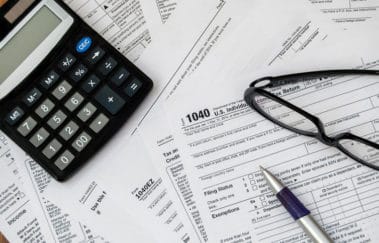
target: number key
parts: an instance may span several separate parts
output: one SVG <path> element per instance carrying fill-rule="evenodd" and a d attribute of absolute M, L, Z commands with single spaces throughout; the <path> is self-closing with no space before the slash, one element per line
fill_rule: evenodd
<path fill-rule="evenodd" d="M 42 152 L 45 156 L 49 159 L 53 158 L 59 151 L 62 147 L 62 144 L 58 141 L 55 139 L 49 143 Z"/>
<path fill-rule="evenodd" d="M 85 122 L 91 118 L 93 116 L 97 109 L 92 103 L 88 103 L 78 114 L 78 118 L 84 122 Z"/>
<path fill-rule="evenodd" d="M 48 122 L 47 122 L 50 127 L 54 130 L 55 130 L 61 126 L 63 124 L 67 117 L 66 113 L 65 115 L 61 110 L 59 110 L 50 118 Z"/>
<path fill-rule="evenodd" d="M 35 111 L 37 115 L 41 118 L 43 118 L 47 116 L 54 108 L 55 106 L 53 102 L 49 99 L 46 99 Z"/>
<path fill-rule="evenodd" d="M 61 100 L 69 93 L 72 88 L 72 87 L 67 81 L 63 81 L 63 82 L 59 84 L 57 88 L 53 91 L 53 95 L 56 99 Z"/>
<path fill-rule="evenodd" d="M 76 93 L 66 102 L 65 107 L 72 112 L 73 111 L 77 109 L 81 104 L 84 100 L 83 96 L 78 93 Z"/>
<path fill-rule="evenodd" d="M 78 131 L 79 127 L 75 122 L 71 121 L 61 130 L 60 135 L 65 141 L 66 141 L 70 140 L 76 133 Z"/>
<path fill-rule="evenodd" d="M 37 133 L 35 133 L 29 141 L 37 148 L 41 146 L 47 139 L 50 135 L 44 128 L 40 128 Z"/>
<path fill-rule="evenodd" d="M 72 145 L 78 152 L 80 152 L 89 144 L 92 139 L 90 135 L 89 135 L 85 132 L 83 132 L 75 139 Z"/>
<path fill-rule="evenodd" d="M 21 135 L 25 137 L 30 134 L 31 131 L 36 127 L 37 123 L 32 117 L 28 117 L 18 128 L 17 130 Z"/>
<path fill-rule="evenodd" d="M 69 151 L 67 149 L 64 153 L 59 156 L 55 163 L 55 164 L 59 169 L 63 171 L 74 159 L 75 158 L 73 154 Z"/>

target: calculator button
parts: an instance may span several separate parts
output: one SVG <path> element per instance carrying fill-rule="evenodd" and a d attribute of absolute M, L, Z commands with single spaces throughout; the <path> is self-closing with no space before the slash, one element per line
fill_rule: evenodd
<path fill-rule="evenodd" d="M 87 36 L 88 37 L 84 37 L 79 40 L 76 46 L 76 51 L 81 54 L 82 54 L 88 51 L 90 48 L 92 44 L 92 40 L 91 38 Z"/>
<path fill-rule="evenodd" d="M 95 47 L 88 55 L 86 59 L 88 64 L 91 65 L 93 65 L 99 62 L 104 56 L 105 55 L 105 51 L 101 48 L 99 47 Z"/>
<path fill-rule="evenodd" d="M 37 88 L 34 88 L 24 97 L 23 102 L 29 107 L 33 106 L 37 101 L 41 98 L 42 94 Z"/>
<path fill-rule="evenodd" d="M 37 126 L 37 122 L 31 117 L 28 117 L 18 128 L 17 130 L 21 135 L 25 137 L 30 134 L 31 131 Z"/>
<path fill-rule="evenodd" d="M 62 147 L 62 145 L 58 140 L 54 139 L 46 146 L 42 152 L 45 156 L 49 159 L 53 158 L 59 151 Z"/>
<path fill-rule="evenodd" d="M 105 114 L 101 114 L 91 123 L 90 127 L 95 133 L 99 133 L 108 123 L 109 122 L 109 118 L 104 115 Z"/>
<path fill-rule="evenodd" d="M 120 86 L 126 81 L 130 74 L 126 69 L 122 67 L 123 68 L 119 68 L 116 72 L 111 78 L 111 82 L 117 86 Z"/>
<path fill-rule="evenodd" d="M 64 56 L 59 62 L 58 67 L 61 71 L 65 72 L 71 68 L 76 61 L 77 59 L 71 54 L 69 53 L 65 55 Z"/>
<path fill-rule="evenodd" d="M 70 140 L 76 133 L 78 131 L 79 127 L 75 122 L 71 121 L 62 129 L 61 133 L 60 131 L 60 136 L 66 141 Z"/>
<path fill-rule="evenodd" d="M 69 166 L 74 159 L 75 158 L 73 154 L 69 151 L 67 149 L 64 153 L 59 156 L 55 163 L 55 164 L 59 169 L 63 171 L 67 166 Z"/>
<path fill-rule="evenodd" d="M 41 84 L 45 89 L 49 89 L 58 81 L 59 77 L 59 75 L 54 71 L 50 71 L 48 75 L 44 78 L 42 79 Z"/>
<path fill-rule="evenodd" d="M 53 102 L 49 99 L 46 99 L 35 111 L 37 115 L 41 118 L 43 118 L 47 116 L 54 108 L 55 106 Z"/>
<path fill-rule="evenodd" d="M 113 115 L 117 114 L 123 107 L 125 104 L 125 100 L 124 100 L 116 93 L 110 88 L 106 85 L 100 89 L 97 93 L 95 97 L 96 101 L 97 101 L 108 111 Z"/>
<path fill-rule="evenodd" d="M 91 75 L 82 85 L 83 90 L 87 93 L 91 93 L 100 83 L 100 79 L 95 75 Z"/>
<path fill-rule="evenodd" d="M 88 71 L 87 66 L 86 68 L 83 64 L 79 64 L 71 71 L 70 76 L 70 77 L 73 81 L 78 82 L 86 75 Z"/>
<path fill-rule="evenodd" d="M 72 145 L 74 149 L 80 152 L 89 144 L 92 139 L 92 137 L 85 132 L 83 132 L 75 139 Z"/>
<path fill-rule="evenodd" d="M 47 123 L 53 130 L 55 130 L 61 126 L 67 118 L 67 115 L 65 114 L 60 110 L 59 110 L 51 117 Z"/>
<path fill-rule="evenodd" d="M 77 115 L 80 120 L 84 122 L 88 121 L 94 114 L 95 113 L 97 109 L 92 103 L 88 103 Z"/>
<path fill-rule="evenodd" d="M 37 133 L 34 134 L 29 141 L 37 148 L 41 146 L 47 139 L 50 135 L 44 128 L 40 128 Z"/>
<path fill-rule="evenodd" d="M 81 104 L 84 100 L 83 95 L 82 97 L 79 93 L 75 93 L 66 103 L 65 106 L 68 110 L 72 112 L 73 111 L 77 109 Z"/>
<path fill-rule="evenodd" d="M 26 113 L 19 107 L 17 107 L 11 111 L 7 116 L 6 119 L 5 119 L 8 124 L 12 126 L 16 124 L 24 115 Z"/>
<path fill-rule="evenodd" d="M 104 61 L 102 62 L 98 68 L 99 72 L 103 75 L 106 76 L 116 67 L 118 63 L 117 62 L 114 58 L 110 57 L 109 57 Z"/>
<path fill-rule="evenodd" d="M 63 81 L 56 87 L 52 94 L 56 99 L 61 100 L 69 93 L 72 88 L 72 87 L 67 81 Z"/>
<path fill-rule="evenodd" d="M 142 82 L 135 78 L 135 79 L 132 80 L 127 86 L 124 91 L 129 97 L 133 97 L 138 91 L 142 86 Z"/>

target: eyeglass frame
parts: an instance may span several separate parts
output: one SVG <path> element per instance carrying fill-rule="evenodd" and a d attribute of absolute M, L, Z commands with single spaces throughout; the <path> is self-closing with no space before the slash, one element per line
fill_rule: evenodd
<path fill-rule="evenodd" d="M 294 84 L 300 82 L 327 77 L 342 75 L 379 75 L 379 70 L 342 69 L 340 70 L 329 70 L 299 73 L 277 76 L 269 76 L 257 79 L 251 83 L 249 87 L 245 92 L 244 99 L 247 104 L 261 115 L 272 122 L 286 129 L 301 135 L 318 139 L 322 143 L 331 147 L 335 147 L 345 154 L 359 163 L 375 170 L 379 171 L 379 166 L 374 165 L 356 156 L 342 146 L 340 142 L 342 140 L 349 139 L 370 146 L 379 150 L 379 144 L 370 141 L 361 137 L 355 135 L 349 132 L 344 132 L 332 137 L 328 136 L 325 131 L 325 125 L 319 118 L 283 99 L 263 89 L 271 88 L 289 84 Z M 284 123 L 266 113 L 258 104 L 255 98 L 258 94 L 259 95 L 270 99 L 293 110 L 311 121 L 316 127 L 318 131 L 315 133 L 295 128 Z M 257 85 L 263 82 L 263 86 L 257 86 Z"/>

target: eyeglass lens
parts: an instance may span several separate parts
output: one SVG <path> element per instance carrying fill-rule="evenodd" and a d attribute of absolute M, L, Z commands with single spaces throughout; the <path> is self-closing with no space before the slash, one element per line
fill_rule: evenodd
<path fill-rule="evenodd" d="M 311 133 L 316 134 L 318 131 L 316 125 L 310 120 L 301 114 L 290 108 L 272 99 L 258 94 L 255 96 L 255 100 L 261 110 L 274 120 L 278 121 L 286 126 L 290 127 L 295 128 L 300 132 Z"/>
<path fill-rule="evenodd" d="M 379 149 L 373 147 L 356 140 L 350 139 L 343 139 L 339 141 L 339 143 L 343 149 L 347 151 L 351 154 L 358 159 L 365 161 L 367 163 L 377 166 L 379 166 Z"/>

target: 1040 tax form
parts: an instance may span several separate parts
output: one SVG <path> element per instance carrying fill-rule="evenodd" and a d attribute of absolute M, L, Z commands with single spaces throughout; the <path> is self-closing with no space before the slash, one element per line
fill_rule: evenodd
<path fill-rule="evenodd" d="M 363 242 L 378 242 L 379 236 L 376 231 L 376 223 L 379 216 L 379 200 L 378 173 L 355 162 L 337 150 L 322 144 L 315 140 L 295 134 L 279 127 L 265 119 L 248 107 L 241 99 L 243 91 L 233 92 L 231 86 L 242 87 L 241 81 L 247 89 L 250 79 L 242 78 L 236 72 L 224 79 L 225 75 L 220 76 L 214 75 L 221 87 L 211 94 L 198 92 L 196 101 L 188 102 L 190 92 L 177 94 L 167 106 L 170 119 L 165 120 L 162 116 L 154 117 L 154 123 L 166 124 L 166 131 L 161 124 L 159 131 L 151 124 L 146 124 L 140 131 L 152 153 L 155 163 L 173 193 L 179 200 L 199 238 L 204 242 L 307 242 L 308 238 L 289 216 L 266 185 L 258 165 L 267 167 L 283 180 L 306 205 L 318 221 L 336 242 L 358 241 Z M 377 77 L 345 76 L 305 82 L 272 91 L 277 94 L 321 118 L 326 125 L 326 131 L 330 134 L 342 131 L 348 131 L 378 142 L 379 122 L 379 82 Z M 379 69 L 379 60 L 369 52 L 370 48 L 357 51 L 361 56 L 348 53 L 346 59 L 336 46 L 322 50 L 334 57 L 329 64 L 341 59 L 341 67 Z M 317 56 L 314 50 L 292 62 L 287 62 L 287 72 L 295 66 L 306 68 L 317 67 L 319 64 L 306 62 L 313 56 Z M 191 78 L 196 79 L 209 76 L 205 72 Z M 351 66 L 343 66 L 344 60 L 349 60 Z M 211 85 L 203 90 L 215 89 Z"/>

